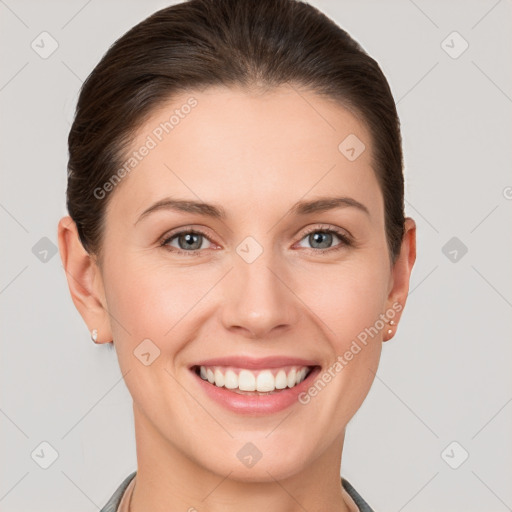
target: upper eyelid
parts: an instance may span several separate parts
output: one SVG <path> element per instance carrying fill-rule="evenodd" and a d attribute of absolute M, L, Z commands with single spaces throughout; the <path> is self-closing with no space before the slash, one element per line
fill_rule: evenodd
<path fill-rule="evenodd" d="M 182 228 L 176 228 L 176 231 L 172 230 L 163 235 L 160 239 L 163 243 L 170 240 L 182 234 L 189 233 L 194 233 L 199 234 L 207 238 L 212 242 L 211 237 L 201 228 L 186 227 Z"/>
<path fill-rule="evenodd" d="M 322 225 L 315 226 L 308 228 L 303 232 L 303 236 L 307 236 L 306 235 L 316 231 L 331 231 L 336 233 L 337 234 L 344 234 L 348 237 L 352 237 L 352 236 L 346 229 L 332 225 L 328 224 L 320 224 Z M 337 233 L 340 232 L 342 233 Z"/>

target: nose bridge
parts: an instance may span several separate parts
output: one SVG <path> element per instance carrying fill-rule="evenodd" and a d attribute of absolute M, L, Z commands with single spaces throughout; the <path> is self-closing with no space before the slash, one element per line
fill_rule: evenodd
<path fill-rule="evenodd" d="M 271 237 L 265 237 L 266 243 L 265 247 L 252 237 L 247 237 L 236 248 L 236 253 L 233 253 L 233 269 L 226 287 L 223 302 L 223 321 L 226 328 L 231 329 L 237 327 L 245 330 L 254 337 L 264 336 L 276 327 L 291 326 L 296 319 L 296 302 L 293 294 L 283 282 L 286 278 L 287 273 L 284 267 L 284 263 L 272 248 Z"/>

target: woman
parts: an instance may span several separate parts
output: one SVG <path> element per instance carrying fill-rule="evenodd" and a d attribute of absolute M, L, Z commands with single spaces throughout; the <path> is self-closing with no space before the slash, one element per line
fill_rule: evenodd
<path fill-rule="evenodd" d="M 415 254 L 415 222 L 405 217 L 400 125 L 388 83 L 377 65 L 348 34 L 310 5 L 293 0 L 192 0 L 157 11 L 117 40 L 83 84 L 69 137 L 68 212 L 59 224 L 59 247 L 73 301 L 97 343 L 115 345 L 119 364 L 132 397 L 137 450 L 137 471 L 126 477 L 103 511 L 246 510 L 371 511 L 369 505 L 340 473 L 345 427 L 366 398 L 379 364 L 381 344 L 394 336 L 406 301 Z"/>

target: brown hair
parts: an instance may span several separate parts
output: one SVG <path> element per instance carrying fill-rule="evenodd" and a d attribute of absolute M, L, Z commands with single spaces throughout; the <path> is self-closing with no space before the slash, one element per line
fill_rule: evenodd
<path fill-rule="evenodd" d="M 298 0 L 190 0 L 158 11 L 129 30 L 112 45 L 82 85 L 68 141 L 69 148 L 67 208 L 77 227 L 81 243 L 87 251 L 101 259 L 101 243 L 108 197 L 100 200 L 94 191 L 103 186 L 118 170 L 137 129 L 153 111 L 177 92 L 217 85 L 271 88 L 290 83 L 336 100 L 361 119 L 371 134 L 373 166 L 384 198 L 386 231 L 390 260 L 394 264 L 399 253 L 404 231 L 404 187 L 400 124 L 392 94 L 386 79 L 377 63 L 342 29 L 313 6 Z"/>

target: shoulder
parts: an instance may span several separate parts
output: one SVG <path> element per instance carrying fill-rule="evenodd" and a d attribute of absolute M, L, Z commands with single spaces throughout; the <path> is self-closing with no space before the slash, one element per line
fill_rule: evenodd
<path fill-rule="evenodd" d="M 137 472 L 134 471 L 124 479 L 100 512 L 117 512 L 120 503 L 123 495 L 126 489 L 135 476 Z M 360 512 L 375 512 L 350 483 L 347 479 L 341 477 L 341 481 L 342 485 L 358 507 Z"/>
<path fill-rule="evenodd" d="M 135 477 L 137 471 L 134 471 L 124 479 L 111 497 L 105 505 L 99 512 L 116 512 L 118 508 L 124 492 L 133 478 Z"/>
<path fill-rule="evenodd" d="M 341 482 L 343 487 L 347 492 L 353 500 L 358 507 L 360 512 L 375 512 L 366 501 L 362 497 L 350 483 L 349 481 L 342 477 L 341 478 Z"/>

